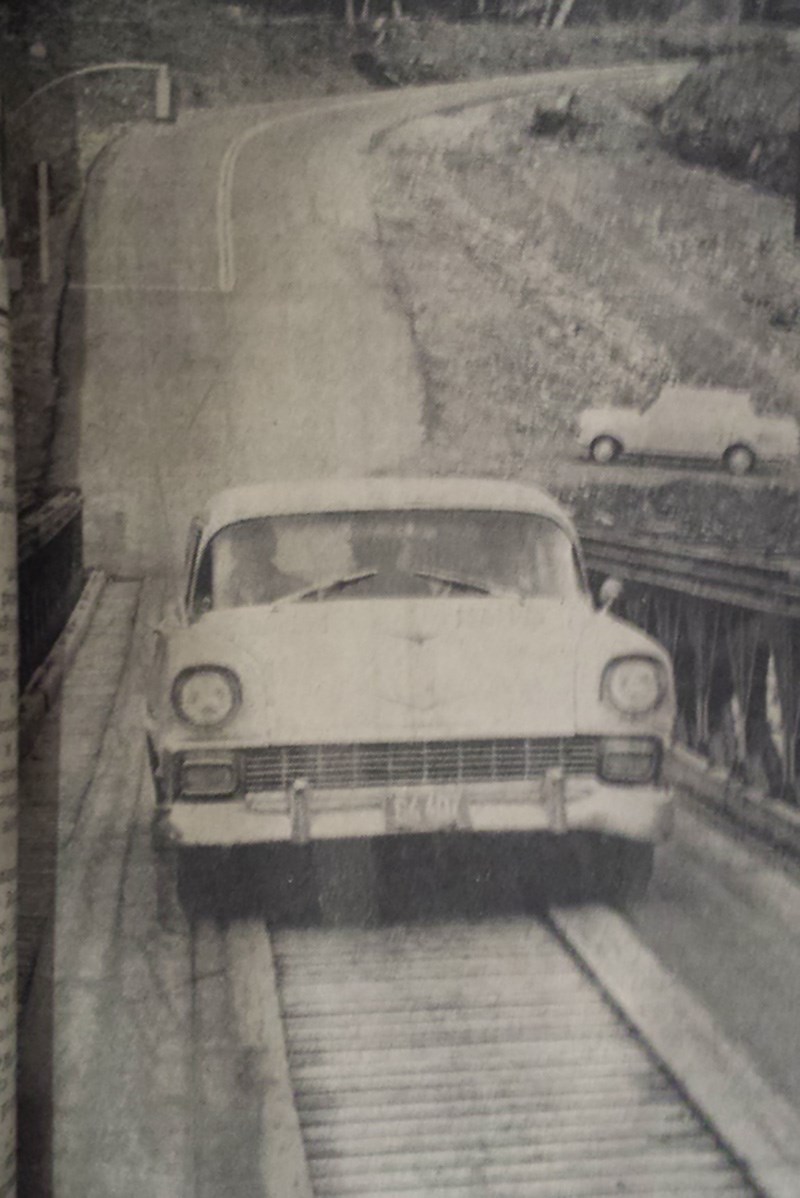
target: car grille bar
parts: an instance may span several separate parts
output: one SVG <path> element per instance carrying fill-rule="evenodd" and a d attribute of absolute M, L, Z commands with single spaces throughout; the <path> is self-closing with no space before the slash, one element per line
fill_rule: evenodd
<path fill-rule="evenodd" d="M 598 759 L 598 741 L 596 737 L 567 737 L 372 743 L 290 745 L 244 750 L 243 755 L 243 775 L 246 791 L 266 791 L 284 789 L 300 778 L 319 789 L 359 788 L 433 783 L 494 782 L 538 778 L 549 768 L 560 767 L 568 774 L 592 774 L 596 772 Z"/>

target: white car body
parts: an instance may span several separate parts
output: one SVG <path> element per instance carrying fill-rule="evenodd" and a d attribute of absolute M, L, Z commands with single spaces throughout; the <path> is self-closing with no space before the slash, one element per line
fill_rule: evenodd
<path fill-rule="evenodd" d="M 757 415 L 748 392 L 724 389 L 669 386 L 663 389 L 655 402 L 643 411 L 622 407 L 590 407 L 580 414 L 578 438 L 581 447 L 591 454 L 595 445 L 603 438 L 611 438 L 618 446 L 621 453 L 704 459 L 722 462 L 737 446 L 749 449 L 754 460 L 775 461 L 791 459 L 797 456 L 799 446 L 798 427 L 794 418 Z"/>
<path fill-rule="evenodd" d="M 675 709 L 671 664 L 663 648 L 634 627 L 595 607 L 586 588 L 576 535 L 565 512 L 537 488 L 491 481 L 379 479 L 241 488 L 220 494 L 192 527 L 184 598 L 158 631 L 147 699 L 147 735 L 157 794 L 156 825 L 161 843 L 180 846 L 219 846 L 461 830 L 483 833 L 585 829 L 654 844 L 669 832 L 672 800 L 661 782 L 661 757 L 671 738 Z M 332 591 L 226 607 L 199 597 L 211 559 L 221 579 L 228 546 L 262 528 L 278 527 L 286 562 L 303 558 L 304 538 L 315 537 L 315 554 L 333 554 L 336 530 L 357 528 L 378 540 L 363 552 L 367 565 L 386 539 L 403 556 L 403 527 L 421 553 L 463 535 L 472 544 L 486 525 L 546 539 L 556 550 L 563 594 L 482 593 L 473 582 L 434 579 L 422 570 L 407 595 L 402 584 L 347 572 Z M 236 709 L 217 727 L 195 727 L 175 706 L 184 679 L 198 679 L 199 694 L 216 668 L 225 686 L 236 677 Z M 607 697 L 611 668 L 616 682 L 658 679 L 658 700 L 644 713 L 624 714 Z M 604 781 L 602 771 L 617 773 L 625 753 L 652 755 L 645 780 Z M 504 545 L 489 545 L 502 574 Z M 332 572 L 320 563 L 314 583 L 329 580 Z M 205 778 L 208 793 L 186 793 Z M 213 793 L 221 779 L 230 793 Z"/>

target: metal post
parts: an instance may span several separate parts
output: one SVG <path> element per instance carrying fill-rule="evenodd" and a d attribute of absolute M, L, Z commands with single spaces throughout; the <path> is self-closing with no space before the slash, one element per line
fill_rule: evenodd
<path fill-rule="evenodd" d="M 50 249 L 49 208 L 50 204 L 49 187 L 49 172 L 47 162 L 39 162 L 37 168 L 38 221 L 39 239 L 39 273 L 40 281 L 44 286 L 50 281 Z"/>
<path fill-rule="evenodd" d="M 163 63 L 158 69 L 156 79 L 155 114 L 156 120 L 169 120 L 171 115 L 171 83 L 168 66 Z"/>

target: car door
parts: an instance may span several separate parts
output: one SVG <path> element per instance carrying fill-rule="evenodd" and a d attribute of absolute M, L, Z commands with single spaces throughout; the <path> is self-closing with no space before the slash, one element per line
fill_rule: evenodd
<path fill-rule="evenodd" d="M 688 398 L 674 392 L 666 392 L 659 397 L 645 414 L 643 422 L 643 438 L 642 451 L 646 453 L 665 455 L 691 456 L 705 453 L 709 430 L 707 417 L 701 404 L 689 402 Z"/>

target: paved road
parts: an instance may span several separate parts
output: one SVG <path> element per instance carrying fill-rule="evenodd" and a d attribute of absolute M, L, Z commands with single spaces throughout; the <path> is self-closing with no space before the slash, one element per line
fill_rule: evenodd
<path fill-rule="evenodd" d="M 110 149 L 95 171 L 73 260 L 61 365 L 70 400 L 57 443 L 57 478 L 82 483 L 87 499 L 87 539 L 91 560 L 126 575 L 154 575 L 174 567 L 189 514 L 219 485 L 272 477 L 388 470 L 412 471 L 421 433 L 422 390 L 409 323 L 383 276 L 369 196 L 381 155 L 369 152 L 382 128 L 444 104 L 467 103 L 532 87 L 528 80 L 184 117 L 175 128 L 140 128 Z M 219 928 L 167 940 L 154 929 L 152 861 L 147 839 L 148 794 L 139 739 L 141 646 L 160 610 L 161 591 L 149 580 L 137 600 L 137 632 L 110 715 L 93 714 L 97 766 L 87 748 L 66 801 L 55 967 L 58 1194 L 180 1196 L 256 1193 L 263 1166 L 254 1147 L 263 1113 L 250 1102 L 254 1045 L 231 1047 L 227 943 Z M 727 1031 L 750 1048 L 770 1080 L 800 1107 L 800 1050 L 791 1015 L 800 984 L 797 948 L 798 889 L 706 831 L 687 816 L 659 865 L 653 894 L 636 919 L 642 936 L 712 1007 Z M 60 751 L 65 765 L 90 733 L 81 713 L 93 685 L 76 677 L 72 703 L 62 714 Z M 131 593 L 111 590 L 120 621 L 132 622 Z M 192 1125 L 191 1106 L 199 1092 L 205 1097 L 203 1126 Z M 47 969 L 29 1017 L 42 1018 Z M 201 1068 L 191 1038 L 201 1036 L 208 1052 Z M 222 1178 L 220 1161 L 238 1170 Z"/>
<path fill-rule="evenodd" d="M 164 597 L 159 582 L 111 582 L 69 679 L 61 708 L 50 715 L 22 777 L 25 793 L 58 802 L 58 887 L 48 895 L 56 908 L 55 937 L 41 949 L 23 1020 L 21 1088 L 26 1131 L 24 1165 L 27 1198 L 80 1194 L 90 1198 L 220 1198 L 286 1197 L 266 1181 L 275 1171 L 275 1156 L 263 1157 L 264 1136 L 280 1133 L 280 1114 L 266 1083 L 275 1073 L 263 988 L 269 945 L 256 921 L 220 926 L 210 921 L 166 931 L 157 924 L 157 881 L 149 839 L 151 793 L 139 736 L 142 650 Z M 730 1041 L 745 1047 L 771 1085 L 800 1111 L 800 1057 L 794 1000 L 800 986 L 800 883 L 683 810 L 675 842 L 660 853 L 651 894 L 634 917 L 641 939 L 710 1007 Z M 430 928 L 430 916 L 473 927 L 525 914 L 510 872 L 469 871 L 467 885 L 436 875 L 423 851 L 408 862 L 395 901 L 404 921 Z M 39 901 L 48 891 L 41 875 L 36 889 Z M 53 766 L 59 770 L 59 794 L 53 794 Z M 55 1113 L 50 1129 L 45 1116 L 52 1101 Z M 287 914 L 284 886 L 278 908 Z"/>
<path fill-rule="evenodd" d="M 82 484 L 87 500 L 87 544 L 92 561 L 129 573 L 168 566 L 178 556 L 188 518 L 214 489 L 230 483 L 323 473 L 412 472 L 421 433 L 422 387 L 410 325 L 384 275 L 369 195 L 381 155 L 369 152 L 385 128 L 436 108 L 594 79 L 624 77 L 629 67 L 434 88 L 218 113 L 187 114 L 173 127 L 142 126 L 111 147 L 97 165 L 88 192 L 82 231 L 72 257 L 60 368 L 69 396 L 56 444 L 56 481 Z M 645 70 L 674 78 L 684 67 L 672 65 Z"/>

